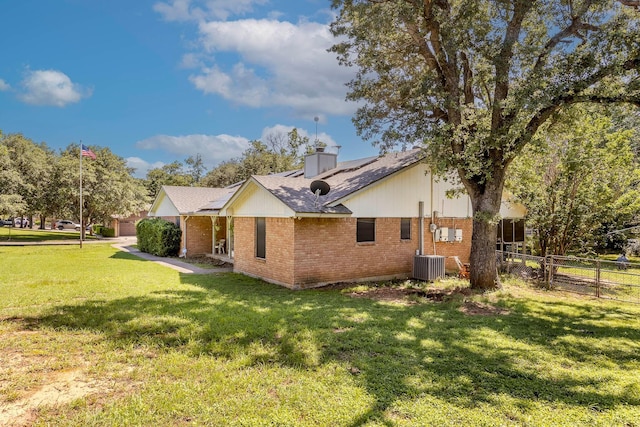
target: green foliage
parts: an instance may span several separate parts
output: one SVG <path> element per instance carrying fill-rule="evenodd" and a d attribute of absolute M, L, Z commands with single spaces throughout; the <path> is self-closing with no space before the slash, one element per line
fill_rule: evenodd
<path fill-rule="evenodd" d="M 159 218 L 145 218 L 136 223 L 136 231 L 138 242 L 138 247 L 140 251 L 149 253 L 160 256 L 173 256 L 177 255 L 180 248 L 181 235 L 181 231 L 179 227 L 173 223 Z"/>
<path fill-rule="evenodd" d="M 145 184 L 148 193 L 151 198 L 155 198 L 163 185 L 180 186 L 191 186 L 195 184 L 194 175 L 184 171 L 182 163 L 178 161 L 174 161 L 159 168 L 155 168 L 148 171 L 146 177 Z M 193 160 L 194 167 L 198 160 Z M 200 167 L 197 166 L 198 172 Z"/>
<path fill-rule="evenodd" d="M 77 218 L 79 207 L 79 189 L 80 161 L 78 144 L 71 144 L 59 154 L 55 153 L 44 144 L 37 144 L 20 134 L 5 135 L 0 132 L 0 181 L 4 183 L 0 188 L 0 215 L 25 216 L 39 215 L 43 225 L 47 217 L 63 218 L 68 217 Z M 127 215 L 141 211 L 148 205 L 149 201 L 141 181 L 134 178 L 124 159 L 115 155 L 107 148 L 90 146 L 97 156 L 96 160 L 84 158 L 82 167 L 83 177 L 83 224 L 108 221 L 112 215 Z"/>
<path fill-rule="evenodd" d="M 47 195 L 54 162 L 52 153 L 45 144 L 37 144 L 20 134 L 0 134 L 0 181 L 2 185 L 0 189 L 0 214 L 9 214 L 17 216 L 25 216 L 43 212 L 49 212 L 47 203 L 49 199 Z"/>
<path fill-rule="evenodd" d="M 114 228 L 106 227 L 101 227 L 101 231 L 100 234 L 104 237 L 115 237 L 115 230 Z"/>
<path fill-rule="evenodd" d="M 191 177 L 193 182 L 199 184 L 203 176 L 206 172 L 206 168 L 204 165 L 201 154 L 198 153 L 194 156 L 190 156 L 184 161 L 189 167 L 188 173 Z"/>
<path fill-rule="evenodd" d="M 636 220 L 640 207 L 640 194 L 638 187 L 640 172 L 631 144 L 633 131 L 620 129 L 607 117 L 598 112 L 581 109 L 574 109 L 560 117 L 537 138 L 535 143 L 526 148 L 512 166 L 509 187 L 515 195 L 528 209 L 528 223 L 534 230 L 538 248 L 541 253 L 565 255 L 570 252 L 589 253 L 598 247 L 603 248 L 611 241 L 606 235 L 607 231 L 624 228 L 625 224 Z"/>
<path fill-rule="evenodd" d="M 83 224 L 96 223 L 107 223 L 113 215 L 127 216 L 141 211 L 147 207 L 150 201 L 142 181 L 132 176 L 133 170 L 126 165 L 125 159 L 112 153 L 110 149 L 93 146 L 89 146 L 96 155 L 96 159 L 83 158 L 82 163 L 83 191 Z M 56 178 L 53 183 L 55 187 L 52 192 L 61 205 L 57 206 L 56 216 L 70 215 L 78 211 L 79 191 L 79 145 L 71 144 L 60 156 L 57 163 Z"/>
<path fill-rule="evenodd" d="M 561 0 L 513 1 L 494 0 L 405 1 L 333 0 L 332 5 L 338 11 L 330 30 L 338 40 L 331 50 L 336 53 L 341 64 L 355 67 L 355 76 L 349 84 L 348 99 L 360 103 L 353 120 L 359 134 L 386 149 L 398 144 L 409 145 L 422 142 L 433 170 L 443 173 L 455 169 L 472 201 L 474 215 L 493 216 L 498 213 L 508 167 L 545 123 L 555 114 L 577 103 L 627 103 L 640 106 L 640 11 L 628 5 L 636 2 L 602 0 L 577 2 Z M 492 249 L 495 245 L 495 233 L 474 233 L 471 254 L 471 281 L 475 288 L 490 288 L 496 284 L 495 262 Z"/>

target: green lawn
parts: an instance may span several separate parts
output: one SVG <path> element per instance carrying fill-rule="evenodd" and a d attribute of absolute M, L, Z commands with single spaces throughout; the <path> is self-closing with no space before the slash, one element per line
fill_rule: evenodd
<path fill-rule="evenodd" d="M 417 293 L 404 300 L 387 300 L 362 297 L 383 290 L 357 286 L 359 297 L 352 296 L 347 289 L 291 291 L 239 275 L 185 275 L 102 244 L 83 247 L 0 247 L 0 425 L 18 422 L 29 425 L 112 426 L 134 425 L 145 426 L 227 425 L 236 426 L 334 426 L 511 425 L 544 426 L 568 425 L 640 426 L 640 306 L 582 298 L 532 289 L 522 284 L 506 282 L 504 290 L 485 297 L 443 293 L 443 302 Z"/>
<path fill-rule="evenodd" d="M 19 242 L 34 242 L 41 241 L 64 240 L 79 240 L 80 234 L 78 231 L 68 230 L 61 231 L 55 230 L 24 229 L 11 227 L 0 227 L 0 242 L 4 241 Z M 87 234 L 86 237 L 87 240 L 95 239 L 95 237 Z"/>

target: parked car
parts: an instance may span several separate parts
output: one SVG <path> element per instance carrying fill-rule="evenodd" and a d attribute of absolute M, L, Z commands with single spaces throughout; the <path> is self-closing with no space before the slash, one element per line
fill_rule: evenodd
<path fill-rule="evenodd" d="M 29 227 L 29 220 L 26 218 L 14 218 L 14 226 L 17 227 Z"/>
<path fill-rule="evenodd" d="M 0 219 L 0 226 L 12 226 L 13 224 L 13 223 L 12 219 L 8 218 L 9 219 Z"/>
<path fill-rule="evenodd" d="M 59 220 L 55 223 L 53 228 L 60 230 L 67 230 L 72 229 L 78 231 L 80 230 L 81 226 L 81 225 L 72 221 L 68 220 Z"/>

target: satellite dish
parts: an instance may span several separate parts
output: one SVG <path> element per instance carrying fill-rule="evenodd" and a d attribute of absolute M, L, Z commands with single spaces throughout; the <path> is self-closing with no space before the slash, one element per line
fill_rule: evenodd
<path fill-rule="evenodd" d="M 330 188 L 329 184 L 324 181 L 320 180 L 314 180 L 310 185 L 310 189 L 312 193 L 323 196 L 329 193 L 330 189 Z"/>

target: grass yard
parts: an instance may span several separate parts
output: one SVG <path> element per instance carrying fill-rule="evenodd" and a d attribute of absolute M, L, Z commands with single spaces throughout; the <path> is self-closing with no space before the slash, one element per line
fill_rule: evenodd
<path fill-rule="evenodd" d="M 307 291 L 291 291 L 239 275 L 185 275 L 102 244 L 83 247 L 0 247 L 0 425 L 73 426 L 177 426 L 196 425 L 233 426 L 442 426 L 551 425 L 640 426 L 640 307 L 542 291 L 509 281 L 503 290 L 483 297 L 448 290 L 384 288 L 364 286 Z M 441 284 L 448 289 L 457 282 Z"/>
<path fill-rule="evenodd" d="M 23 242 L 33 242 L 59 240 L 75 240 L 79 241 L 80 236 L 80 232 L 71 230 L 63 230 L 65 231 L 53 230 L 25 229 L 9 227 L 0 227 L 0 241 Z M 95 236 L 91 236 L 87 233 L 85 237 L 86 240 L 91 240 L 95 239 Z"/>

